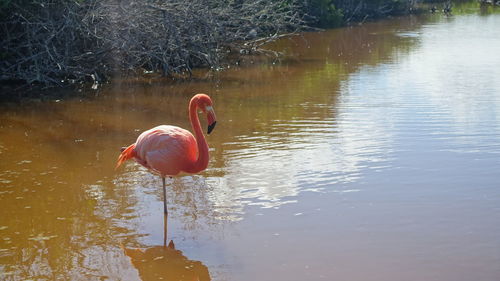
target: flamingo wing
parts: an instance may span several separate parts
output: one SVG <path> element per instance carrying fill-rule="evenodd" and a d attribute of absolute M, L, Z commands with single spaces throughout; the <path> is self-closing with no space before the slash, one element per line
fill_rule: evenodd
<path fill-rule="evenodd" d="M 197 159 L 197 144 L 193 135 L 187 130 L 174 126 L 162 125 L 143 132 L 138 138 L 136 142 L 136 160 L 145 167 L 163 176 L 168 176 L 176 175 L 185 170 L 186 167 Z"/>

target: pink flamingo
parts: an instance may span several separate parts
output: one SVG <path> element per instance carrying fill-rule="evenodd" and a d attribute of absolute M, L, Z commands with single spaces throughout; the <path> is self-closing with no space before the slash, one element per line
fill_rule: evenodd
<path fill-rule="evenodd" d="M 161 176 L 163 185 L 163 195 L 165 219 L 168 214 L 166 198 L 166 190 L 165 177 L 177 175 L 182 172 L 189 173 L 197 173 L 206 169 L 209 160 L 208 145 L 202 132 L 199 119 L 197 113 L 198 108 L 207 116 L 208 126 L 207 134 L 210 134 L 216 125 L 216 118 L 211 98 L 205 94 L 197 94 L 190 99 L 189 108 L 189 116 L 195 137 L 189 131 L 179 127 L 168 125 L 161 125 L 148 130 L 140 134 L 135 143 L 122 150 L 117 162 L 116 169 L 125 161 L 132 158 L 152 172 Z"/>

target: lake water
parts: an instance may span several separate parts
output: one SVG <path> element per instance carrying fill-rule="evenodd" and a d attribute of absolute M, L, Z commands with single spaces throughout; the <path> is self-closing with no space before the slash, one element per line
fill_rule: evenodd
<path fill-rule="evenodd" d="M 236 67 L 186 83 L 169 84 L 160 79 L 148 78 L 119 81 L 95 91 L 63 100 L 52 100 L 2 106 L 0 117 L 0 270 L 2 280 L 302 280 L 376 280 L 500 281 L 500 15 L 466 5 L 447 18 L 441 14 L 400 18 L 322 32 L 308 33 L 274 43 L 271 48 L 287 53 L 287 59 L 266 63 L 246 61 L 246 67 Z M 163 247 L 163 224 L 161 180 L 131 161 L 117 171 L 113 170 L 121 147 L 133 143 L 140 132 L 159 124 L 172 124 L 191 129 L 187 117 L 187 102 L 197 92 L 211 94 L 219 123 L 208 139 L 211 156 L 209 168 L 199 175 L 168 179 L 168 240 L 174 241 L 176 250 Z"/>

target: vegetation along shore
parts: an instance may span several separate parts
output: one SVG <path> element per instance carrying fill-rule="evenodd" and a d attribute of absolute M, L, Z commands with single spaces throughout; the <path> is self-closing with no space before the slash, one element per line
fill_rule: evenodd
<path fill-rule="evenodd" d="M 409 13 L 414 9 L 416 3 L 412 0 L 283 0 L 276 1 L 258 0 L 166 0 L 162 1 L 114 0 L 0 0 L 1 31 L 0 58 L 0 80 L 2 84 L 35 85 L 46 87 L 61 86 L 91 82 L 101 83 L 118 74 L 160 73 L 166 76 L 177 76 L 190 77 L 194 68 L 221 69 L 226 64 L 228 58 L 253 53 L 265 53 L 261 46 L 280 37 L 311 29 L 334 27 L 394 15 Z"/>

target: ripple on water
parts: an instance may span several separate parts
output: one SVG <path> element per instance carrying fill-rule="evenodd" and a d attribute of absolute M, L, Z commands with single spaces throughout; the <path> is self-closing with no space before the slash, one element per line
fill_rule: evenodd
<path fill-rule="evenodd" d="M 255 132 L 251 135 L 240 135 L 234 137 L 239 141 L 224 143 L 228 147 L 224 151 L 227 162 L 225 170 L 225 180 L 219 183 L 223 189 L 231 190 L 231 197 L 237 199 L 231 204 L 240 206 L 242 210 L 244 204 L 261 206 L 268 208 L 276 207 L 295 201 L 300 192 L 344 192 L 340 187 L 343 183 L 354 182 L 362 176 L 362 171 L 366 169 L 380 170 L 391 166 L 387 164 L 390 141 L 382 137 L 386 130 L 373 130 L 372 122 L 363 123 L 357 118 L 352 118 L 348 115 L 341 118 L 316 118 L 283 120 L 279 119 L 274 120 L 269 124 L 268 131 L 262 132 Z M 324 109 L 325 104 L 319 104 L 316 109 L 313 104 L 308 104 L 309 109 L 314 110 L 320 108 Z M 371 133 L 365 134 L 369 128 Z"/>

